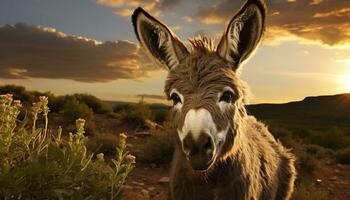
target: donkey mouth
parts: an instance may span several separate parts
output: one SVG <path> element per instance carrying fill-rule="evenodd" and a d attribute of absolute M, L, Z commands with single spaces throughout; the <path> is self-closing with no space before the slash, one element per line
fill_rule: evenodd
<path fill-rule="evenodd" d="M 214 163 L 215 159 L 213 155 L 214 154 L 209 154 L 209 156 L 206 152 L 206 154 L 202 154 L 191 156 L 187 156 L 187 161 L 188 159 L 189 163 L 193 170 L 198 171 L 205 171 L 209 169 L 213 163 Z"/>

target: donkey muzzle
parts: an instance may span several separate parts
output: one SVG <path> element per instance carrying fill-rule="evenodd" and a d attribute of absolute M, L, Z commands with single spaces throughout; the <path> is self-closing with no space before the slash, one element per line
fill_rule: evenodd
<path fill-rule="evenodd" d="M 214 152 L 215 147 L 214 146 L 214 142 L 210 135 L 204 132 L 200 133 L 199 137 L 195 139 L 194 138 L 191 133 L 187 134 L 183 141 L 183 149 L 191 166 L 194 170 L 207 170 L 212 163 L 213 162 Z"/>

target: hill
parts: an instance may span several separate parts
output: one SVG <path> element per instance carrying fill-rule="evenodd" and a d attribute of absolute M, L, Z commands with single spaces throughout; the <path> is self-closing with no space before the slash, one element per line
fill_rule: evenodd
<path fill-rule="evenodd" d="M 264 104 L 248 105 L 247 108 L 250 114 L 254 115 L 259 119 L 268 123 L 276 123 L 285 125 L 285 126 L 293 128 L 298 127 L 302 127 L 316 129 L 321 129 L 333 127 L 341 127 L 350 130 L 350 93 L 346 94 L 342 94 L 325 96 L 307 97 L 301 101 L 292 102 L 281 104 Z"/>
<path fill-rule="evenodd" d="M 321 96 L 307 97 L 300 101 L 277 104 L 257 104 L 247 105 L 248 113 L 254 116 L 270 125 L 278 124 L 291 128 L 304 128 L 320 130 L 336 127 L 343 128 L 350 131 L 350 93 L 344 94 Z M 146 104 L 153 110 L 169 109 L 169 106 L 161 103 L 157 103 L 155 104 Z M 130 104 L 126 102 L 112 101 L 105 101 L 113 106 L 120 104 Z"/>

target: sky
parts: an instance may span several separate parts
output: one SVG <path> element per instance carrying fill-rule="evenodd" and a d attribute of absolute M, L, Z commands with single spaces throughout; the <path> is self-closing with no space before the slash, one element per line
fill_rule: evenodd
<path fill-rule="evenodd" d="M 146 57 L 139 45 L 133 30 L 130 17 L 134 9 L 140 6 L 162 21 L 187 45 L 188 39 L 200 36 L 212 37 L 217 42 L 221 36 L 226 25 L 245 1 L 239 0 L 117 0 L 0 0 L 0 85 L 13 84 L 25 86 L 28 90 L 50 91 L 59 95 L 75 93 L 90 93 L 105 100 L 138 101 L 142 95 L 147 102 L 164 102 L 163 88 L 167 73 Z M 258 50 L 243 66 L 240 77 L 249 85 L 251 103 L 279 103 L 300 100 L 307 96 L 327 95 L 350 92 L 350 0 L 265 0 L 268 10 L 266 31 L 262 42 Z"/>

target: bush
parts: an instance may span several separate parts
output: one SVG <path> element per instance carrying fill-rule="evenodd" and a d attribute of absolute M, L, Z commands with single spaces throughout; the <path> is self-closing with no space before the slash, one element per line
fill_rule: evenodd
<path fill-rule="evenodd" d="M 309 144 L 305 145 L 305 151 L 309 154 L 313 156 L 318 159 L 323 159 L 332 156 L 334 152 L 332 150 L 328 149 L 325 148 L 317 145 L 312 144 Z"/>
<path fill-rule="evenodd" d="M 297 155 L 297 168 L 300 174 L 311 174 L 315 169 L 318 164 L 318 161 L 311 155 L 305 152 L 300 151 Z"/>
<path fill-rule="evenodd" d="M 310 136 L 307 138 L 307 142 L 309 143 L 318 145 L 326 148 L 335 149 L 340 149 L 346 147 L 350 145 L 350 139 L 345 134 L 343 130 L 335 128 L 329 130 L 324 132 L 316 131 L 311 132 Z"/>
<path fill-rule="evenodd" d="M 169 120 L 169 111 L 166 109 L 156 109 L 152 111 L 153 117 L 155 122 L 159 124 L 163 124 L 165 122 Z"/>
<path fill-rule="evenodd" d="M 117 135 L 109 133 L 102 134 L 104 133 L 100 133 L 98 134 L 94 134 L 94 136 L 90 137 L 89 138 L 87 145 L 89 151 L 94 152 L 100 152 L 105 154 L 106 155 L 110 155 L 115 154 L 116 151 L 115 146 L 117 146 L 119 142 L 119 138 L 118 135 Z"/>
<path fill-rule="evenodd" d="M 345 148 L 347 149 L 338 150 L 335 154 L 335 159 L 338 163 L 345 164 L 350 164 L 350 148 Z"/>
<path fill-rule="evenodd" d="M 64 98 L 61 96 L 56 96 L 49 92 L 28 91 L 25 88 L 25 87 L 13 85 L 5 85 L 0 87 L 0 94 L 10 93 L 13 94 L 13 98 L 16 99 L 20 100 L 25 106 L 30 106 L 30 102 L 33 102 L 41 96 L 46 96 L 51 100 L 48 104 L 49 107 L 51 112 L 55 112 L 57 113 L 63 109 L 64 103 Z"/>
<path fill-rule="evenodd" d="M 47 96 L 50 100 L 49 105 L 51 112 L 55 112 L 58 113 L 64 110 L 64 105 L 68 102 L 72 101 L 74 99 L 78 101 L 79 103 L 87 105 L 94 113 L 101 114 L 108 114 L 113 113 L 112 107 L 107 103 L 102 101 L 98 98 L 92 95 L 86 94 L 77 94 L 62 96 L 56 96 L 49 92 L 27 91 L 25 87 L 13 85 L 5 85 L 0 87 L 0 94 L 9 93 L 13 94 L 13 98 L 20 100 L 26 106 L 30 106 L 30 102 L 34 102 L 38 97 L 43 96 Z"/>
<path fill-rule="evenodd" d="M 304 180 L 297 185 L 291 199 L 294 200 L 326 200 L 331 199 L 328 197 L 330 197 L 328 193 L 321 190 L 317 188 L 314 184 L 309 182 L 309 181 Z"/>
<path fill-rule="evenodd" d="M 16 99 L 20 100 L 22 102 L 33 102 L 35 99 L 33 95 L 30 92 L 26 91 L 25 87 L 13 85 L 5 85 L 0 87 L 0 94 L 6 94 L 8 93 L 13 94 L 13 98 Z"/>
<path fill-rule="evenodd" d="M 296 141 L 292 141 L 291 143 L 291 147 L 293 152 L 296 156 L 296 167 L 299 174 L 304 175 L 310 175 L 314 170 L 319 163 L 318 160 L 316 160 L 315 156 L 307 152 L 305 145 L 304 145 L 301 143 Z"/>
<path fill-rule="evenodd" d="M 292 140 L 293 135 L 291 131 L 282 126 L 276 124 L 269 127 L 270 132 L 273 134 L 276 139 L 280 140 L 283 144 L 284 145 L 290 148 L 292 144 L 291 145 L 293 138 Z"/>
<path fill-rule="evenodd" d="M 53 135 L 47 128 L 48 124 L 48 101 L 46 97 L 41 97 L 39 102 L 35 103 L 32 108 L 31 113 L 33 117 L 33 126 L 28 130 L 24 121 L 16 121 L 21 105 L 19 101 L 13 101 L 11 95 L 1 95 L 0 100 L 0 197 L 2 199 L 110 199 L 121 199 L 121 187 L 130 172 L 134 166 L 135 157 L 128 155 L 125 149 L 125 137 L 121 136 L 116 150 L 117 154 L 110 164 L 104 160 L 103 154 L 98 154 L 97 159 L 93 159 L 93 154 L 88 154 L 85 144 L 87 139 L 84 135 L 84 128 L 85 120 L 80 119 L 76 121 L 77 130 L 76 134 L 69 133 L 69 139 L 65 140 L 61 138 L 62 129 L 58 129 L 57 135 Z M 36 122 L 40 114 L 44 117 L 44 128 L 36 128 Z"/>
<path fill-rule="evenodd" d="M 92 95 L 86 94 L 73 94 L 75 95 L 65 97 L 68 99 L 70 98 L 74 98 L 81 103 L 83 103 L 87 105 L 94 113 L 101 114 L 108 114 L 113 112 L 113 110 L 111 106 L 105 102 L 102 101 L 98 98 Z"/>
<path fill-rule="evenodd" d="M 171 161 L 174 151 L 174 136 L 167 132 L 158 132 L 154 134 L 153 134 L 144 145 L 142 149 L 143 154 L 139 156 L 141 161 L 145 163 L 163 164 L 167 164 Z"/>
<path fill-rule="evenodd" d="M 75 119 L 82 118 L 88 120 L 92 119 L 93 115 L 93 111 L 85 104 L 84 103 L 80 103 L 77 99 L 73 98 L 66 101 L 64 106 L 63 113 L 65 122 L 69 123 L 74 122 Z"/>
<path fill-rule="evenodd" d="M 116 113 L 122 113 L 126 111 L 132 110 L 133 109 L 133 105 L 129 103 L 120 103 L 122 104 L 118 104 L 114 106 L 113 111 Z"/>
<path fill-rule="evenodd" d="M 61 113 L 59 112 L 63 111 L 65 103 L 64 101 L 64 97 L 62 96 L 58 96 L 50 95 L 52 96 L 48 96 L 48 97 L 50 100 L 48 104 L 49 108 L 50 108 L 50 112 Z M 45 96 L 47 96 L 46 94 Z"/>
<path fill-rule="evenodd" d="M 122 122 L 129 125 L 134 129 L 144 128 L 146 125 L 146 120 L 148 119 L 152 119 L 152 114 L 148 106 L 141 102 L 140 103 L 132 105 L 131 106 L 129 109 L 123 111 L 120 116 Z"/>

